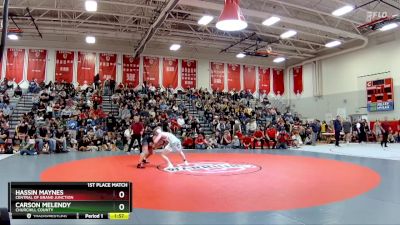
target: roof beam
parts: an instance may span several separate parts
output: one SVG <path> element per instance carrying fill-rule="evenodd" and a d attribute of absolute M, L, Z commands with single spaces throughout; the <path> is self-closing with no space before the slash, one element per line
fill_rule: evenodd
<path fill-rule="evenodd" d="M 159 27 L 163 24 L 171 10 L 173 10 L 175 7 L 179 2 L 179 0 L 170 0 L 160 13 L 148 30 L 134 52 L 135 57 L 137 57 L 142 53 L 146 46 L 146 45 L 151 39 L 156 32 Z"/>
<path fill-rule="evenodd" d="M 364 39 L 363 36 L 356 33 L 351 32 L 319 24 L 303 20 L 281 16 L 279 15 L 282 21 L 290 24 L 300 26 L 307 27 L 311 28 L 346 37 L 357 39 Z M 221 4 L 203 1 L 201 0 L 182 0 L 180 4 L 194 7 L 206 9 L 219 11 L 223 9 L 223 5 Z M 273 14 L 271 13 L 248 9 L 242 9 L 243 13 L 247 16 L 263 19 L 267 18 Z"/>
<path fill-rule="evenodd" d="M 278 0 L 265 0 L 267 1 L 277 3 L 288 6 L 294 8 L 300 9 L 306 11 L 313 12 L 317 14 L 324 15 L 340 20 L 346 21 L 357 25 L 360 25 L 363 24 L 358 21 L 353 20 L 345 18 L 346 17 L 336 17 L 334 16 L 330 13 L 314 9 L 306 7 L 301 6 L 296 4 L 290 3 L 286 1 Z"/>

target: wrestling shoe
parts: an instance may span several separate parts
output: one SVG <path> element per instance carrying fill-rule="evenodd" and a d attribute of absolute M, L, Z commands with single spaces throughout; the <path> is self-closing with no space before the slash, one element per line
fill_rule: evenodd
<path fill-rule="evenodd" d="M 185 166 L 188 166 L 189 164 L 187 160 L 185 160 L 184 163 Z"/>
<path fill-rule="evenodd" d="M 172 169 L 175 167 L 171 164 L 169 165 L 163 169 L 165 170 L 163 171 L 167 171 Z"/>
<path fill-rule="evenodd" d="M 137 168 L 140 169 L 144 169 L 146 167 L 144 165 L 140 163 L 140 164 L 137 165 Z"/>
<path fill-rule="evenodd" d="M 146 164 L 150 163 L 150 162 L 146 160 L 142 160 L 142 163 Z"/>

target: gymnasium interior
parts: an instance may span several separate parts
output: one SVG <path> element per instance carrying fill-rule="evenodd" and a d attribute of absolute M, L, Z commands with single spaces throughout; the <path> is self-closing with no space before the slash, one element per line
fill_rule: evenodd
<path fill-rule="evenodd" d="M 113 224 L 158 225 L 217 225 L 225 224 L 256 225 L 320 225 L 400 224 L 400 181 L 397 174 L 400 169 L 400 107 L 396 102 L 400 97 L 400 1 L 396 0 L 1 0 L 0 83 L 0 225 Z"/>

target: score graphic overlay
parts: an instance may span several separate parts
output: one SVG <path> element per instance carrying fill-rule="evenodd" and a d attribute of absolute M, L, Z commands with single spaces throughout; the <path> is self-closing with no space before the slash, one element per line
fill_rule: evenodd
<path fill-rule="evenodd" d="M 132 210 L 132 184 L 129 182 L 103 182 L 71 183 L 51 182 L 47 183 L 37 182 L 9 182 L 9 205 L 8 209 L 11 214 L 13 219 L 129 219 L 129 214 Z"/>

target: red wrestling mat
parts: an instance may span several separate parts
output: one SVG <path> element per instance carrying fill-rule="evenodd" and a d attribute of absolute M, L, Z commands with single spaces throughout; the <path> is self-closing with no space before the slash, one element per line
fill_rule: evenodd
<path fill-rule="evenodd" d="M 338 161 L 306 157 L 256 154 L 187 154 L 188 161 L 195 163 L 186 168 L 182 167 L 178 170 L 173 172 L 167 172 L 157 169 L 157 165 L 164 163 L 159 155 L 151 157 L 151 165 L 144 170 L 136 169 L 137 156 L 121 156 L 94 158 L 74 161 L 65 163 L 49 168 L 41 174 L 41 181 L 133 181 L 133 200 L 134 208 L 142 208 L 156 210 L 183 211 L 188 212 L 231 212 L 285 210 L 317 206 L 351 198 L 369 191 L 380 183 L 380 176 L 371 169 L 357 165 Z M 176 162 L 181 162 L 177 154 L 169 157 Z"/>

